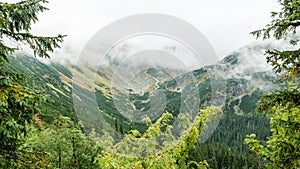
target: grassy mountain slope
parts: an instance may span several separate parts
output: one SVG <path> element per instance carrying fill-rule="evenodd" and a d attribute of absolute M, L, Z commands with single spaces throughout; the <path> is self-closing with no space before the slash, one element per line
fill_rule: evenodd
<path fill-rule="evenodd" d="M 150 98 L 155 90 L 162 89 L 166 97 L 166 106 L 165 110 L 171 113 L 176 117 L 179 113 L 182 104 L 189 104 L 182 101 L 186 99 L 182 94 L 185 90 L 189 91 L 189 87 L 194 86 L 198 89 L 200 105 L 198 109 L 205 107 L 215 102 L 211 97 L 214 92 L 220 95 L 226 95 L 226 100 L 223 108 L 224 112 L 223 116 L 217 128 L 204 144 L 201 144 L 196 151 L 206 151 L 200 158 L 207 159 L 207 153 L 215 146 L 210 146 L 217 144 L 228 153 L 232 153 L 237 152 L 245 154 L 248 150 L 242 143 L 246 135 L 252 133 L 259 133 L 257 137 L 264 140 L 269 134 L 268 118 L 256 115 L 254 111 L 257 102 L 262 94 L 267 92 L 272 89 L 277 85 L 273 80 L 274 76 L 271 72 L 262 70 L 258 68 L 245 65 L 245 60 L 242 53 L 237 52 L 224 58 L 218 66 L 211 66 L 192 71 L 192 72 L 175 77 L 164 74 L 164 69 L 156 69 L 150 68 L 143 71 L 136 77 L 136 81 L 130 81 L 125 73 L 123 80 L 132 83 L 131 87 L 125 88 L 117 83 L 114 89 L 112 86 L 113 70 L 111 67 L 93 68 L 83 65 L 79 66 L 71 65 L 62 65 L 58 63 L 44 64 L 31 57 L 19 55 L 10 58 L 12 63 L 6 69 L 11 69 L 21 73 L 26 74 L 27 78 L 26 84 L 47 95 L 48 99 L 41 108 L 42 110 L 41 118 L 47 123 L 51 123 L 55 118 L 61 115 L 70 117 L 73 121 L 78 121 L 73 104 L 73 98 L 80 100 L 89 100 L 89 93 L 94 93 L 100 114 L 103 116 L 110 126 L 119 132 L 124 133 L 131 129 L 137 129 L 144 132 L 146 125 L 142 123 L 129 120 L 115 107 L 115 103 L 113 98 L 122 99 L 126 99 L 128 92 L 129 96 L 129 102 L 123 107 L 130 106 L 135 111 L 146 111 L 150 109 Z M 212 91 L 212 83 L 221 83 L 220 79 L 215 78 L 214 75 L 208 72 L 214 72 L 217 74 L 221 74 L 226 81 L 226 85 L 221 91 Z M 76 85 L 83 94 L 78 96 L 71 92 Z M 71 80 L 76 72 L 80 80 L 76 81 Z M 89 130 L 94 127 L 91 120 L 91 126 L 84 126 Z M 86 116 L 87 123 L 94 116 Z M 215 160 L 212 156 L 209 161 L 214 164 Z M 194 156 L 198 158 L 199 152 Z M 140 83 L 145 78 L 149 79 Z M 94 122 L 100 117 L 95 117 Z M 193 81 L 190 79 L 193 74 Z"/>

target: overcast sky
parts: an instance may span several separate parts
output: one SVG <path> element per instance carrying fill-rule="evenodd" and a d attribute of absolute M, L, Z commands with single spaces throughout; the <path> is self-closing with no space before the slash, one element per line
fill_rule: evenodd
<path fill-rule="evenodd" d="M 99 30 L 110 23 L 127 16 L 143 13 L 160 13 L 175 16 L 188 22 L 200 30 L 208 39 L 216 50 L 219 58 L 223 58 L 227 54 L 234 50 L 254 41 L 256 39 L 249 34 L 249 32 L 263 27 L 271 20 L 270 15 L 270 11 L 277 11 L 280 9 L 277 0 L 83 0 L 49 0 L 49 3 L 45 5 L 51 10 L 39 14 L 39 22 L 33 26 L 33 33 L 44 35 L 67 34 L 68 36 L 59 52 L 67 53 L 71 55 L 78 55 L 86 42 Z"/>

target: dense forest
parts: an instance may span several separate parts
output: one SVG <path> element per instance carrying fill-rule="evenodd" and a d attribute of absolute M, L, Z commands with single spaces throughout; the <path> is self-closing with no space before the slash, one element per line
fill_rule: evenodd
<path fill-rule="evenodd" d="M 218 65 L 214 65 L 194 70 L 188 74 L 183 74 L 177 77 L 162 76 L 163 69 L 146 69 L 140 76 L 159 77 L 163 79 L 159 81 L 154 77 L 150 83 L 153 88 L 163 90 L 166 97 L 166 105 L 163 114 L 153 120 L 148 117 L 143 118 L 144 123 L 130 120 L 116 108 L 114 99 L 112 95 L 111 81 L 112 71 L 110 67 L 104 67 L 96 69 L 82 65 L 64 64 L 53 62 L 45 64 L 19 50 L 19 46 L 26 44 L 32 49 L 35 57 L 50 58 L 55 48 L 59 48 L 66 35 L 59 35 L 51 37 L 36 36 L 30 33 L 32 24 L 38 21 L 37 14 L 48 9 L 44 6 L 47 0 L 25 0 L 17 3 L 0 3 L 0 139 L 0 168 L 163 168 L 204 168 L 229 169 L 242 168 L 300 168 L 300 162 L 300 101 L 299 80 L 300 64 L 299 49 L 291 50 L 282 50 L 265 48 L 259 45 L 255 46 L 255 50 L 266 50 L 265 56 L 267 61 L 273 68 L 273 72 L 243 72 L 242 76 L 229 75 L 220 79 L 208 73 L 222 71 L 226 74 L 238 66 L 242 55 L 237 53 L 226 56 Z M 278 40 L 283 39 L 289 39 L 290 45 L 297 47 L 297 28 L 300 22 L 300 0 L 280 0 L 281 11 L 272 13 L 273 21 L 264 28 L 250 33 L 259 38 L 268 39 L 272 37 Z M 142 93 L 130 89 L 122 90 L 118 89 L 116 93 L 119 99 L 129 99 L 136 111 L 146 111 L 151 109 L 149 99 L 153 94 L 152 90 Z M 85 100 L 86 107 L 93 107 L 89 93 L 94 93 L 97 109 L 97 114 L 79 114 L 75 108 L 81 100 Z M 199 104 L 198 113 L 192 118 L 181 116 L 181 108 L 190 100 L 196 100 Z M 96 72 L 96 80 L 92 82 L 77 82 L 71 81 L 75 73 L 84 76 Z M 180 118 L 183 130 L 179 138 L 174 137 L 173 123 Z M 213 118 L 219 116 L 218 127 L 206 139 L 207 128 L 217 120 Z M 218 95 L 225 99 L 223 107 L 214 106 L 213 95 Z M 184 96 L 184 91 L 189 91 L 193 86 L 199 91 L 199 98 L 192 94 Z M 219 90 L 215 91 L 211 90 L 214 86 L 221 86 L 224 80 L 226 84 Z M 101 125 L 107 125 L 111 130 L 103 131 Z M 17 42 L 15 47 L 8 45 L 7 41 Z M 98 124 L 100 118 L 108 123 Z M 74 93 L 74 88 L 80 89 Z M 193 80 L 189 79 L 192 74 Z"/>

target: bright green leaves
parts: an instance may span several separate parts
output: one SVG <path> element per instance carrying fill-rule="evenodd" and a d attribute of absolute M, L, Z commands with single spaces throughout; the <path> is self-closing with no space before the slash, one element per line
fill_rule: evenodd
<path fill-rule="evenodd" d="M 269 137 L 267 141 L 263 144 L 256 140 L 255 135 L 246 136 L 245 143 L 249 145 L 250 149 L 256 153 L 260 157 L 264 160 L 266 160 L 266 166 L 270 168 L 284 168 L 288 169 L 293 168 L 300 168 L 300 114 L 299 110 L 300 106 L 299 77 L 300 67 L 300 49 L 280 51 L 276 49 L 266 51 L 267 58 L 267 62 L 272 66 L 276 73 L 283 73 L 286 78 L 283 79 L 287 85 L 286 89 L 282 90 L 278 90 L 262 97 L 258 104 L 257 112 L 261 113 L 270 117 L 270 125 L 272 136 Z M 263 37 L 263 39 L 268 39 L 272 36 L 277 39 L 287 38 L 290 39 L 290 45 L 296 45 L 300 39 L 296 34 L 297 29 L 300 24 L 300 0 L 279 0 L 279 2 L 282 6 L 282 10 L 279 12 L 273 12 L 271 16 L 275 19 L 263 29 L 256 31 L 250 33 L 257 37 Z"/>
<path fill-rule="evenodd" d="M 32 125 L 28 125 L 30 129 L 28 136 L 22 145 L 18 149 L 19 153 L 17 162 L 21 164 L 22 168 L 76 168 L 89 169 L 98 168 L 98 165 L 94 163 L 94 160 L 101 151 L 100 145 L 96 143 L 99 136 L 95 132 L 91 132 L 91 134 L 87 135 L 81 131 L 81 127 L 73 122 L 72 122 L 70 118 L 59 116 L 52 125 L 47 124 L 47 127 L 43 128 L 38 128 Z M 0 168 L 6 168 L 8 167 L 2 164 L 0 158 Z"/>
<path fill-rule="evenodd" d="M 295 168 L 300 168 L 300 106 L 294 107 L 292 108 L 288 106 L 282 109 L 274 107 L 271 111 L 272 116 L 271 117 L 270 123 L 272 135 L 266 143 L 266 147 L 260 144 L 258 140 L 256 140 L 254 135 L 246 136 L 245 143 L 249 145 L 250 149 L 256 153 L 260 157 L 264 160 L 268 160 L 267 166 L 270 168 L 288 168 L 286 169 Z"/>
<path fill-rule="evenodd" d="M 262 144 L 257 140 L 256 140 L 254 135 L 247 136 L 245 143 L 249 145 L 250 149 L 256 153 L 259 157 L 266 161 L 266 166 L 270 168 L 284 168 L 288 169 L 293 168 L 300 168 L 300 101 L 300 92 L 297 87 L 287 87 L 289 88 L 280 91 L 276 91 L 262 97 L 258 104 L 257 111 L 258 112 L 270 117 L 270 129 L 272 134 L 265 143 L 266 144 Z"/>
<path fill-rule="evenodd" d="M 1 139 L 1 155 L 5 154 L 9 154 L 8 152 L 16 146 L 20 144 L 20 141 L 22 141 L 22 135 L 20 135 L 25 129 L 25 127 L 24 126 L 19 124 L 12 118 L 9 119 L 1 122 L 0 130 L 0 134 L 3 139 Z"/>
<path fill-rule="evenodd" d="M 256 111 L 262 113 L 266 115 L 273 115 L 274 111 L 269 111 L 271 110 L 275 107 L 283 106 L 288 106 L 291 108 L 296 107 L 294 106 L 300 105 L 300 91 L 296 89 L 284 89 L 286 90 L 272 92 L 271 94 L 266 95 L 262 96 L 262 97 L 259 102 Z"/>
<path fill-rule="evenodd" d="M 247 135 L 246 139 L 245 140 L 245 144 L 247 144 L 249 146 L 250 150 L 256 153 L 260 158 L 264 160 L 268 160 L 269 156 L 269 150 L 265 148 L 265 147 L 261 145 L 259 140 L 256 140 L 256 135 L 254 134 L 250 134 L 252 135 Z"/>
<path fill-rule="evenodd" d="M 113 146 L 105 146 L 106 145 L 114 145 L 114 140 L 109 135 L 105 135 L 106 141 L 100 144 L 104 146 L 104 149 L 97 159 L 98 164 L 102 168 L 130 168 L 143 169 L 145 168 L 150 169 L 171 168 L 175 169 L 196 168 L 200 169 L 209 167 L 207 161 L 199 162 L 189 161 L 189 151 L 195 148 L 202 130 L 207 122 L 211 120 L 216 114 L 221 112 L 221 108 L 209 107 L 200 111 L 198 115 L 194 120 L 188 131 L 177 140 L 172 135 L 168 122 L 173 118 L 171 114 L 165 113 L 153 124 L 149 122 L 148 130 L 144 134 L 136 133 L 139 131 L 133 131 L 128 134 L 117 144 Z M 159 144 L 156 136 L 160 136 L 163 135 L 166 139 L 159 152 L 156 147 Z M 131 153 L 124 154 L 123 150 L 128 149 L 133 144 L 135 144 L 134 150 L 140 154 L 129 154 Z"/>

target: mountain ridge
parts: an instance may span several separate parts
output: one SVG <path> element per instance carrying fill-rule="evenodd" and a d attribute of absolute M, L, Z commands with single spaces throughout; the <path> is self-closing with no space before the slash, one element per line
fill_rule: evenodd
<path fill-rule="evenodd" d="M 29 74 L 27 85 L 33 86 L 34 88 L 43 90 L 49 97 L 48 101 L 45 104 L 45 108 L 42 108 L 43 114 L 41 115 L 42 119 L 50 123 L 56 116 L 61 115 L 69 116 L 73 121 L 86 121 L 83 125 L 88 132 L 97 127 L 95 121 L 88 119 L 78 119 L 78 114 L 74 108 L 74 99 L 79 101 L 86 100 L 90 100 L 88 92 L 94 94 L 96 99 L 97 110 L 109 125 L 116 130 L 122 128 L 122 132 L 126 132 L 131 129 L 137 129 L 143 131 L 147 128 L 143 123 L 132 121 L 126 118 L 127 114 L 123 114 L 115 107 L 116 99 L 127 99 L 128 103 L 124 103 L 125 106 L 130 106 L 135 111 L 148 111 L 151 107 L 150 103 L 152 95 L 152 91 L 159 90 L 165 90 L 164 94 L 166 97 L 166 106 L 164 110 L 169 112 L 176 116 L 180 113 L 180 107 L 189 105 L 184 105 L 182 93 L 185 87 L 193 84 L 199 92 L 199 109 L 210 105 L 214 102 L 210 99 L 217 94 L 227 95 L 223 109 L 224 111 L 223 119 L 225 117 L 250 119 L 254 117 L 253 121 L 257 121 L 260 117 L 255 114 L 254 109 L 259 98 L 263 94 L 275 88 L 277 84 L 273 80 L 275 76 L 271 71 L 262 71 L 261 69 L 252 72 L 247 70 L 257 67 L 250 65 L 245 65 L 241 52 L 236 52 L 226 57 L 217 65 L 209 66 L 188 72 L 175 77 L 168 74 L 171 70 L 158 69 L 151 67 L 144 70 L 137 76 L 133 76 L 137 82 L 135 88 L 125 87 L 118 85 L 112 86 L 111 82 L 114 77 L 113 67 L 106 67 L 94 68 L 83 65 L 63 65 L 56 63 L 44 64 L 31 57 L 22 56 L 10 57 L 12 63 L 8 68 L 22 73 Z M 226 80 L 226 86 L 219 92 L 212 93 L 212 83 L 223 84 L 222 80 Z M 82 97 L 73 92 L 75 85 L 81 89 L 84 97 Z M 150 86 L 145 88 L 146 81 L 142 79 L 148 76 L 150 80 L 146 83 Z M 74 81 L 73 77 L 75 73 L 81 78 L 77 81 Z M 259 46 L 253 49 L 262 51 L 266 48 Z M 126 80 L 126 74 L 124 80 L 131 84 L 133 80 Z M 92 107 L 93 105 L 87 101 L 87 107 Z M 234 68 L 242 66 L 247 68 L 241 69 Z M 231 73 L 240 69 L 235 75 Z M 219 79 L 216 75 L 220 76 L 225 79 Z M 221 120 L 219 125 L 225 125 Z M 91 119 L 93 115 L 85 117 Z M 190 77 L 195 80 L 191 83 Z M 134 89 L 139 87 L 141 91 Z M 215 133 L 211 137 L 217 137 Z M 247 125 L 242 128 L 247 129 Z"/>

